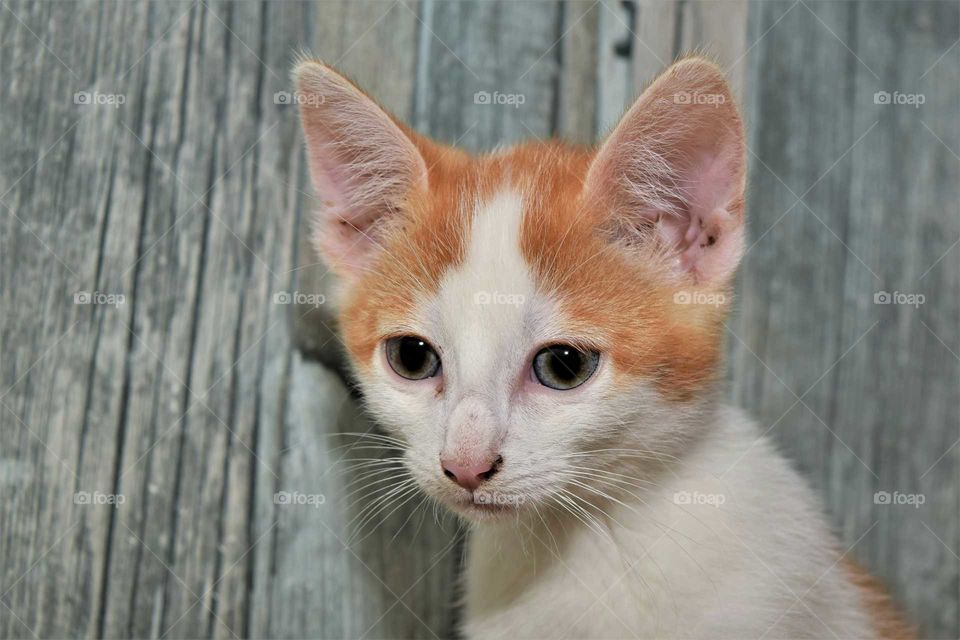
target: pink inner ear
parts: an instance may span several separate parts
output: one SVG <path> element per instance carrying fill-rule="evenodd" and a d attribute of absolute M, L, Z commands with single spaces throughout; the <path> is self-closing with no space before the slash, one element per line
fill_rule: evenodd
<path fill-rule="evenodd" d="M 427 170 L 423 159 L 413 142 L 377 104 L 335 71 L 319 63 L 305 61 L 296 70 L 298 92 L 311 99 L 301 100 L 301 119 L 306 139 L 311 176 L 315 191 L 321 202 L 314 224 L 314 243 L 321 255 L 344 275 L 361 271 L 379 250 L 378 239 L 384 226 L 412 190 L 426 187 Z"/>
<path fill-rule="evenodd" d="M 379 248 L 377 242 L 384 223 L 395 213 L 401 200 L 412 189 L 422 184 L 426 172 L 423 162 L 411 143 L 393 123 L 375 113 L 367 115 L 369 121 L 363 121 L 365 115 L 361 109 L 346 113 L 355 120 L 349 124 L 337 122 L 345 114 L 327 112 L 325 124 L 337 127 L 326 136 L 314 130 L 308 132 L 311 173 L 315 190 L 322 200 L 315 230 L 315 240 L 320 252 L 344 270 L 353 271 L 364 268 Z M 367 131 L 358 130 L 359 125 L 366 125 Z"/>
<path fill-rule="evenodd" d="M 364 176 L 359 170 L 357 160 L 351 158 L 358 154 L 345 143 L 325 143 L 312 145 L 309 151 L 311 172 L 315 190 L 321 201 L 314 228 L 314 240 L 319 252 L 343 270 L 356 271 L 365 268 L 376 249 L 378 232 L 374 225 L 393 211 L 393 202 L 404 190 L 392 172 L 400 172 L 407 159 L 393 157 L 385 151 L 382 159 L 385 164 L 383 175 Z"/>
<path fill-rule="evenodd" d="M 685 198 L 680 213 L 659 215 L 658 228 L 665 244 L 676 252 L 678 268 L 691 274 L 698 283 L 724 280 L 732 273 L 740 259 L 743 243 L 742 216 L 741 212 L 731 212 L 728 208 L 737 197 L 737 178 L 731 174 L 729 160 L 714 154 L 708 154 L 690 171 L 685 175 L 684 182 L 691 185 L 685 192 Z"/>

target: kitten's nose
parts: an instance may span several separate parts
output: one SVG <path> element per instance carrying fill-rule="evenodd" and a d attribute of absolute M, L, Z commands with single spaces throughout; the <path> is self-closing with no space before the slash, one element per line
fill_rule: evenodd
<path fill-rule="evenodd" d="M 450 459 L 441 457 L 441 465 L 446 477 L 469 491 L 473 491 L 479 487 L 481 483 L 493 476 L 498 470 L 499 466 L 502 462 L 502 457 L 497 456 L 495 460 L 489 461 L 466 461 Z"/>

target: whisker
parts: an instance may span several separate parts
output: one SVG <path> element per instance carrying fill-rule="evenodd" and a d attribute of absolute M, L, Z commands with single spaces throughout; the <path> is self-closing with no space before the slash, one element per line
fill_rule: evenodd
<path fill-rule="evenodd" d="M 379 524 L 386 522 L 390 516 L 409 502 L 417 497 L 419 488 L 418 486 L 414 486 L 395 498 L 396 506 L 383 516 L 379 518 L 379 523 L 375 524 L 365 536 L 357 540 L 358 543 L 364 540 L 375 532 Z M 394 536 L 399 533 L 400 529 L 398 529 Z"/>
<path fill-rule="evenodd" d="M 666 453 L 649 450 L 622 448 L 604 448 L 586 451 L 574 452 L 560 457 L 565 458 L 571 458 L 591 456 L 600 453 L 607 453 L 630 454 L 626 457 L 635 457 L 663 462 L 664 459 L 675 461 L 679 461 L 677 457 Z"/>
<path fill-rule="evenodd" d="M 358 488 L 352 490 L 343 496 L 342 500 L 347 501 L 355 494 L 382 484 L 388 482 L 396 481 L 398 479 L 392 475 L 380 479 L 371 481 Z M 384 473 L 391 470 L 387 470 L 380 473 Z M 346 489 L 350 487 L 348 486 L 343 488 Z M 355 480 L 353 484 L 354 484 L 358 481 Z"/>
<path fill-rule="evenodd" d="M 410 520 L 420 509 L 425 503 L 428 497 L 425 493 L 420 502 L 410 512 L 407 517 L 400 526 L 395 533 L 391 538 L 390 543 L 394 542 L 399 534 L 406 526 Z"/>
<path fill-rule="evenodd" d="M 615 479 L 639 488 L 648 488 L 658 486 L 655 482 L 641 478 L 637 478 L 604 469 L 572 465 L 568 468 L 586 473 L 594 474 L 598 477 L 602 477 Z"/>
<path fill-rule="evenodd" d="M 392 500 L 398 500 L 417 488 L 415 485 L 415 480 L 411 478 L 383 494 L 373 502 L 362 509 L 361 512 L 348 523 L 348 528 L 353 528 L 355 531 L 355 535 L 360 535 L 369 522 L 375 519 L 379 513 L 390 506 Z M 352 535 L 350 539 L 357 540 Z M 360 519 L 356 526 L 353 524 Z"/>
<path fill-rule="evenodd" d="M 327 434 L 328 437 L 338 437 L 351 436 L 363 438 L 371 438 L 395 443 L 402 446 L 406 446 L 406 443 L 398 438 L 375 432 L 338 432 L 336 433 Z"/>
<path fill-rule="evenodd" d="M 570 498 L 574 495 L 562 488 L 556 495 L 556 499 L 563 499 L 563 504 L 568 512 L 583 523 L 586 527 L 602 536 L 606 535 L 596 522 L 594 518 L 584 511 L 582 507 Z M 591 521 L 590 523 L 579 514 L 584 513 Z"/>

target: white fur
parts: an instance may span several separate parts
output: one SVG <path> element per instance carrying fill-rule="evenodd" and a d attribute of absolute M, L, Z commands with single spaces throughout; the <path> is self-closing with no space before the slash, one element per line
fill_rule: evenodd
<path fill-rule="evenodd" d="M 550 530 L 535 513 L 501 524 L 476 526 L 470 541 L 466 574 L 465 629 L 468 638 L 520 637 L 553 638 L 868 638 L 873 636 L 856 594 L 839 562 L 840 554 L 810 491 L 749 420 L 733 409 L 721 409 L 704 437 L 662 476 L 655 487 L 603 507 L 609 516 L 598 515 L 603 536 L 566 517 L 566 522 L 547 519 Z M 685 495 L 722 496 L 722 504 L 683 504 Z"/>
<path fill-rule="evenodd" d="M 527 378 L 533 349 L 570 338 L 556 303 L 537 289 L 518 246 L 524 195 L 506 188 L 475 207 L 464 263 L 446 274 L 436 297 L 417 301 L 418 311 L 403 330 L 425 337 L 439 349 L 442 360 L 442 394 L 435 379 L 410 383 L 391 374 L 383 357 L 376 358 L 374 371 L 361 379 L 370 408 L 389 431 L 407 443 L 404 462 L 421 487 L 438 500 L 473 521 L 465 580 L 465 631 L 467 638 L 622 638 L 626 637 L 725 638 L 870 637 L 867 620 L 839 562 L 840 554 L 814 498 L 801 479 L 742 415 L 720 406 L 712 393 L 682 405 L 665 400 L 648 384 L 615 387 L 612 369 L 603 359 L 593 379 L 575 390 L 560 392 L 539 388 Z M 508 519 L 493 519 L 470 510 L 469 493 L 444 477 L 438 458 L 445 447 L 487 448 L 503 455 L 503 466 L 482 490 L 522 504 Z M 521 304 L 479 303 L 479 294 L 523 296 Z M 700 499 L 722 504 L 695 504 Z"/>

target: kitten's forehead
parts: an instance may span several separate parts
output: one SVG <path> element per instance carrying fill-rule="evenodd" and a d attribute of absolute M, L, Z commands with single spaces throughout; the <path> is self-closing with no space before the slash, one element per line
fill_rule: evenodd
<path fill-rule="evenodd" d="M 466 235 L 467 240 L 462 260 L 448 269 L 437 293 L 437 303 L 442 307 L 459 307 L 455 310 L 474 317 L 481 316 L 515 315 L 507 309 L 518 306 L 533 294 L 534 287 L 527 264 L 521 253 L 520 238 L 523 214 L 523 197 L 515 188 L 504 186 L 476 202 Z M 501 307 L 505 313 L 497 313 L 496 309 Z"/>
<path fill-rule="evenodd" d="M 445 348 L 456 354 L 454 375 L 469 387 L 483 384 L 492 372 L 501 372 L 508 361 L 525 357 L 525 351 L 550 320 L 548 301 L 538 296 L 535 282 L 521 249 L 521 233 L 525 208 L 523 195 L 515 186 L 501 185 L 476 201 L 471 217 L 462 261 L 447 270 L 433 299 L 429 302 L 426 314 L 438 333 L 442 334 Z"/>

